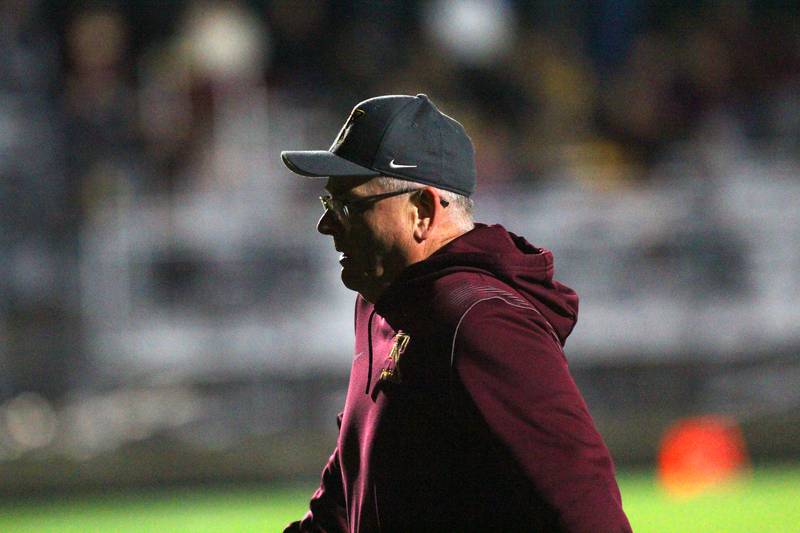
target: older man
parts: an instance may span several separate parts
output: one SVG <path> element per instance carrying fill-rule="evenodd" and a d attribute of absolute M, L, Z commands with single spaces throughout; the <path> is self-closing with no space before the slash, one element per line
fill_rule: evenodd
<path fill-rule="evenodd" d="M 355 312 L 355 350 L 338 440 L 304 519 L 289 525 L 286 531 L 362 532 L 566 531 L 600 533 L 630 531 L 616 483 L 612 461 L 570 373 L 561 348 L 576 322 L 578 299 L 574 291 L 554 280 L 552 254 L 499 227 L 472 222 L 470 197 L 476 185 L 473 145 L 461 124 L 439 111 L 426 95 L 377 97 L 358 103 L 328 151 L 283 151 L 283 163 L 300 175 L 328 178 L 318 230 L 332 237 L 342 268 L 343 284 L 358 293 Z"/>

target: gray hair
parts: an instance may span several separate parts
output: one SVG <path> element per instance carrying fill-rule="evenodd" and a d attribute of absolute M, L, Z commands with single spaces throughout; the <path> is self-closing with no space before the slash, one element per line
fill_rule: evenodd
<path fill-rule="evenodd" d="M 453 221 L 458 227 L 466 231 L 470 230 L 474 227 L 473 216 L 473 209 L 474 203 L 472 199 L 466 196 L 453 192 L 436 188 L 441 198 L 448 202 L 448 210 L 451 210 L 450 214 Z M 375 179 L 375 183 L 385 192 L 393 192 L 408 189 L 410 185 L 421 185 L 415 182 L 387 176 L 380 176 Z M 423 188 L 421 187 L 410 187 L 412 188 Z"/>

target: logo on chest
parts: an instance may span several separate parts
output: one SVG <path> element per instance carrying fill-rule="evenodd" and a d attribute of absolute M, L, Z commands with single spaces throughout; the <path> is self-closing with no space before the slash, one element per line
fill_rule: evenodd
<path fill-rule="evenodd" d="M 406 350 L 411 339 L 410 335 L 406 334 L 402 330 L 398 330 L 394 337 L 392 347 L 386 358 L 386 362 L 380 374 L 380 380 L 394 383 L 398 383 L 402 382 L 402 378 L 399 367 L 399 359 Z"/>

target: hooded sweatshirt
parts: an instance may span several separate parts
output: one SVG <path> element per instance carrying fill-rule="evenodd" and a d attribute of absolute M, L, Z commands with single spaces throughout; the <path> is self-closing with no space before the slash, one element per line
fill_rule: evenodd
<path fill-rule="evenodd" d="M 569 372 L 562 348 L 577 320 L 578 298 L 575 292 L 553 279 L 553 255 L 498 226 L 481 225 L 447 244 L 430 257 L 405 269 L 374 305 L 357 297 L 355 319 L 355 351 L 337 445 L 323 472 L 321 485 L 312 498 L 309 512 L 302 521 L 291 524 L 286 531 L 399 532 L 558 531 L 604 533 L 632 531 L 622 508 L 611 457 Z"/>

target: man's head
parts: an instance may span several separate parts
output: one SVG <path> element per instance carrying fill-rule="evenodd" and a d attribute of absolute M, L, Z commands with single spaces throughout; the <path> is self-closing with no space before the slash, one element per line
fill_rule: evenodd
<path fill-rule="evenodd" d="M 317 226 L 320 232 L 333 237 L 336 249 L 342 253 L 342 281 L 373 303 L 406 266 L 425 259 L 443 245 L 472 228 L 470 193 L 474 192 L 476 177 L 472 143 L 461 125 L 438 110 L 425 95 L 411 96 L 388 96 L 369 99 L 357 105 L 328 151 L 298 151 L 282 152 L 282 160 L 294 172 L 307 176 L 328 178 L 326 186 L 329 194 L 322 198 L 325 211 Z"/>

